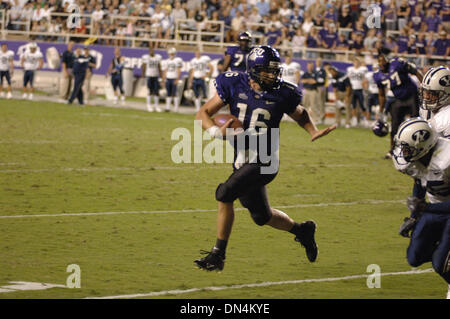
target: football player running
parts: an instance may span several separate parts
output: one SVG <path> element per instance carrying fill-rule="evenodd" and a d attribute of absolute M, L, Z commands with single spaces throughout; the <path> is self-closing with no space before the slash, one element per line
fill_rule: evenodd
<path fill-rule="evenodd" d="M 235 72 L 226 72 L 219 75 L 216 79 L 216 84 L 217 93 L 201 107 L 196 116 L 196 120 L 201 120 L 202 126 L 211 136 L 218 138 L 232 138 L 234 134 L 228 134 L 227 129 L 231 124 L 233 120 L 229 120 L 221 127 L 216 126 L 211 117 L 223 107 L 229 104 L 231 114 L 238 118 L 243 124 L 245 131 L 237 134 L 237 136 L 249 131 L 257 131 L 262 134 L 276 134 L 282 117 L 286 113 L 311 135 L 311 142 L 326 135 L 337 127 L 335 125 L 324 129 L 318 130 L 305 109 L 300 105 L 302 96 L 299 88 L 295 85 L 285 82 L 281 78 L 281 61 L 278 51 L 268 46 L 260 46 L 252 49 L 247 58 L 247 73 Z M 306 221 L 302 223 L 297 223 L 282 211 L 270 207 L 265 186 L 275 178 L 278 172 L 278 166 L 271 173 L 263 170 L 278 160 L 278 150 L 270 149 L 269 161 L 262 160 L 260 152 L 268 145 L 263 146 L 259 143 L 256 161 L 243 160 L 239 158 L 240 153 L 235 146 L 235 161 L 233 165 L 234 171 L 226 181 L 218 186 L 216 190 L 216 199 L 218 203 L 217 228 L 217 242 L 210 252 L 205 252 L 206 256 L 195 260 L 195 264 L 202 269 L 211 270 L 223 270 L 227 245 L 232 229 L 234 218 L 234 201 L 239 199 L 243 206 L 249 210 L 251 217 L 257 225 L 269 225 L 277 229 L 290 232 L 295 235 L 295 240 L 305 247 L 307 256 L 310 262 L 314 262 L 317 258 L 318 250 L 314 237 L 316 225 L 313 221 Z M 271 143 L 279 145 L 278 134 L 275 140 L 268 138 Z"/>
<path fill-rule="evenodd" d="M 238 40 L 239 45 L 228 46 L 225 53 L 223 68 L 224 71 L 228 71 L 230 67 L 231 71 L 244 72 L 246 71 L 246 58 L 248 54 L 252 48 L 251 45 L 252 37 L 250 32 L 244 32 L 239 35 Z"/>
<path fill-rule="evenodd" d="M 395 99 L 390 108 L 390 112 L 392 120 L 391 131 L 391 145 L 390 150 L 385 157 L 387 159 L 392 157 L 392 150 L 394 146 L 393 138 L 397 132 L 399 125 L 404 121 L 407 116 L 414 117 L 419 116 L 419 103 L 418 88 L 409 75 L 415 75 L 421 83 L 423 77 L 422 73 L 415 67 L 415 65 L 397 57 L 388 59 L 384 53 L 380 52 L 378 58 L 378 72 L 374 73 L 373 77 L 379 89 L 379 103 L 380 111 L 378 115 L 378 120 L 382 117 L 382 121 L 385 122 L 385 116 L 383 115 L 386 105 L 386 90 L 392 90 Z"/>
<path fill-rule="evenodd" d="M 440 66 L 435 68 L 431 68 L 425 75 L 421 84 L 420 92 L 421 102 L 421 106 L 420 113 L 421 117 L 428 120 L 439 135 L 450 139 L 450 69 L 444 66 Z"/>
<path fill-rule="evenodd" d="M 410 266 L 417 267 L 431 260 L 434 270 L 450 285 L 450 140 L 439 136 L 429 123 L 421 118 L 413 118 L 401 124 L 394 139 L 395 147 L 393 151 L 394 165 L 397 170 L 414 178 L 413 195 L 407 198 L 407 205 L 411 213 L 410 217 L 406 218 L 400 229 L 400 235 L 411 238 L 407 253 L 407 259 Z M 428 203 L 425 199 L 426 194 L 428 198 Z M 450 288 L 447 296 L 450 297 Z"/>
<path fill-rule="evenodd" d="M 6 99 L 12 99 L 11 81 L 11 77 L 13 73 L 14 69 L 13 59 L 14 57 L 14 53 L 12 50 L 8 50 L 8 45 L 2 42 L 0 52 L 0 97 L 4 98 L 3 85 L 3 80 L 5 77 L 7 84 L 7 92 Z"/>

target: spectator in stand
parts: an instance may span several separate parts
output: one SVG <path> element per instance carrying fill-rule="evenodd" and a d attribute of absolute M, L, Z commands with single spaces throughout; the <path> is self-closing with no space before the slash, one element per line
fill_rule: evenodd
<path fill-rule="evenodd" d="M 238 9 L 236 12 L 236 16 L 232 19 L 231 24 L 231 42 L 236 42 L 240 33 L 241 33 L 244 28 L 244 19 L 240 11 Z"/>
<path fill-rule="evenodd" d="M 323 4 L 321 0 L 316 0 L 314 4 L 310 6 L 309 7 L 306 11 L 312 18 L 314 21 L 315 25 L 322 25 L 322 21 L 326 10 L 326 6 Z"/>
<path fill-rule="evenodd" d="M 386 20 L 386 26 L 387 30 L 396 30 L 396 14 L 397 10 L 396 8 L 396 4 L 395 0 L 390 0 L 388 5 L 384 12 L 385 22 Z"/>
<path fill-rule="evenodd" d="M 186 19 L 186 11 L 182 8 L 181 3 L 180 1 L 176 1 L 175 4 L 174 8 L 171 12 L 171 16 L 174 23 L 176 23 L 176 21 L 182 19 Z"/>
<path fill-rule="evenodd" d="M 414 7 L 414 12 L 411 13 L 409 21 L 408 26 L 418 32 L 422 31 L 426 26 L 424 25 L 425 16 L 422 9 L 422 6 L 423 5 L 419 4 Z"/>
<path fill-rule="evenodd" d="M 436 34 L 439 30 L 439 26 L 440 26 L 442 22 L 440 17 L 437 14 L 437 12 L 435 8 L 433 8 L 428 12 L 430 12 L 428 16 L 427 16 L 425 20 L 425 25 L 426 23 L 427 27 L 426 31 L 430 32 L 431 31 L 435 32 Z"/>
<path fill-rule="evenodd" d="M 349 12 L 350 6 L 347 4 L 342 6 L 340 12 L 339 10 L 338 19 L 338 23 L 340 28 L 351 28 L 352 26 L 352 18 L 350 15 L 350 10 Z"/>
<path fill-rule="evenodd" d="M 319 48 L 320 42 L 320 40 L 318 34 L 317 29 L 313 27 L 308 35 L 306 42 L 308 48 L 312 49 Z M 307 51 L 306 56 L 306 58 L 310 58 L 308 59 L 314 58 L 314 60 L 318 56 L 317 52 L 313 52 Z"/>
<path fill-rule="evenodd" d="M 338 37 L 338 43 L 336 49 L 342 51 L 350 50 L 349 49 L 349 45 L 345 35 L 341 33 Z"/>
<path fill-rule="evenodd" d="M 369 30 L 366 37 L 363 41 L 365 51 L 371 52 L 373 53 L 375 49 L 375 43 L 379 40 L 376 35 L 376 33 L 377 29 L 369 29 Z"/>
<path fill-rule="evenodd" d="M 397 10 L 398 29 L 402 30 L 404 28 L 408 21 L 409 15 L 410 17 L 411 10 L 407 0 L 401 0 L 401 3 Z"/>
<path fill-rule="evenodd" d="M 256 5 L 259 11 L 259 14 L 263 17 L 267 16 L 268 15 L 270 10 L 270 6 L 268 2 L 265 0 L 260 0 Z"/>
<path fill-rule="evenodd" d="M 280 16 L 281 17 L 291 17 L 293 13 L 293 11 L 290 7 L 289 9 L 289 3 L 290 2 L 286 1 L 282 3 L 281 8 L 279 8 L 278 13 Z"/>
<path fill-rule="evenodd" d="M 282 34 L 280 30 L 276 28 L 275 24 L 271 23 L 269 27 L 269 28 L 268 32 L 264 34 L 264 42 L 268 45 L 273 47 L 277 47 L 281 42 L 281 38 Z"/>
<path fill-rule="evenodd" d="M 359 32 L 352 33 L 352 38 L 354 35 L 353 42 L 350 46 L 349 49 L 355 52 L 355 55 L 360 55 L 363 50 L 364 52 L 364 44 L 363 35 L 362 33 L 358 31 Z"/>
<path fill-rule="evenodd" d="M 403 54 L 407 53 L 408 49 L 408 43 L 409 39 L 408 37 L 406 28 L 404 28 L 400 30 L 400 34 L 399 35 L 396 42 L 397 44 L 396 49 L 393 51 L 397 54 Z"/>
<path fill-rule="evenodd" d="M 323 24 L 325 25 L 323 30 L 325 30 L 325 31 L 321 33 L 321 46 L 324 48 L 328 49 L 333 50 L 336 48 L 338 40 L 338 34 L 336 30 L 335 25 L 334 23 L 329 24 L 326 22 Z"/>
<path fill-rule="evenodd" d="M 301 27 L 304 34 L 309 34 L 311 30 L 314 26 L 314 22 L 313 22 L 311 17 L 309 13 L 307 12 L 305 12 L 304 15 L 304 19 L 305 19 Z"/>
<path fill-rule="evenodd" d="M 293 57 L 297 57 L 300 58 L 304 55 L 303 54 L 302 48 L 306 46 L 306 37 L 305 37 L 301 28 L 299 28 L 296 30 L 296 34 L 293 36 L 292 41 L 293 53 Z"/>
<path fill-rule="evenodd" d="M 97 4 L 94 11 L 92 13 L 92 18 L 95 24 L 95 22 L 97 22 L 101 23 L 103 19 L 105 14 L 103 10 L 102 9 L 102 5 L 99 3 L 97 3 Z"/>
<path fill-rule="evenodd" d="M 333 24 L 337 23 L 338 18 L 338 14 L 336 9 L 335 6 L 329 3 L 327 3 L 326 6 L 326 10 L 324 16 L 324 22 L 328 22 L 329 24 L 333 23 Z"/>
<path fill-rule="evenodd" d="M 425 38 L 425 33 L 421 32 L 420 34 L 419 32 L 418 38 L 416 42 L 416 46 L 417 54 L 422 55 L 426 55 L 427 51 L 427 42 Z"/>
<path fill-rule="evenodd" d="M 450 0 L 445 0 L 442 8 L 441 12 L 440 12 L 444 28 L 447 32 L 448 33 L 450 33 Z"/>
<path fill-rule="evenodd" d="M 450 40 L 447 35 L 446 31 L 443 30 L 439 32 L 439 38 L 435 41 L 430 50 L 431 55 L 444 56 L 448 57 L 449 55 L 450 57 Z"/>

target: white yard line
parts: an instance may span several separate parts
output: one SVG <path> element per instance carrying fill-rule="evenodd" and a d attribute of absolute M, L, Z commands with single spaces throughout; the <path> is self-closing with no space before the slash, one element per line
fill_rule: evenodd
<path fill-rule="evenodd" d="M 127 171 L 131 170 L 138 171 L 165 170 L 187 170 L 210 169 L 222 169 L 231 168 L 231 164 L 227 165 L 223 165 L 219 166 L 213 165 L 202 166 L 198 165 L 196 166 L 192 165 L 188 166 L 165 166 L 143 167 L 90 167 L 72 168 L 68 167 L 54 168 L 28 169 L 4 169 L 0 170 L 0 173 L 33 173 L 56 172 L 86 172 L 109 171 Z"/>
<path fill-rule="evenodd" d="M 285 281 L 271 282 L 254 283 L 225 286 L 214 286 L 199 288 L 194 288 L 182 290 L 173 290 L 157 291 L 145 293 L 131 294 L 100 297 L 87 297 L 87 299 L 123 299 L 145 297 L 155 297 L 169 295 L 176 295 L 208 291 L 217 291 L 235 289 L 252 288 L 265 287 L 279 285 L 296 284 L 320 282 L 328 282 L 366 278 L 372 274 L 362 274 L 360 275 L 354 275 L 341 277 L 329 278 L 306 279 Z M 414 275 L 432 272 L 434 270 L 430 268 L 423 270 L 414 270 L 401 272 L 381 273 L 381 276 L 413 275 Z"/>
<path fill-rule="evenodd" d="M 90 216 L 113 215 L 143 214 L 157 214 L 180 213 L 215 212 L 218 210 L 216 209 L 199 209 L 177 210 L 144 211 L 133 211 L 111 212 L 72 213 L 52 214 L 33 214 L 25 215 L 27 214 L 15 215 L 0 215 L 0 219 L 11 219 L 47 217 L 56 217 L 79 216 Z M 364 200 L 352 202 L 336 202 L 326 203 L 304 204 L 273 206 L 275 208 L 282 209 L 297 208 L 320 207 L 345 206 L 364 205 L 394 204 L 404 203 L 404 200 L 375 200 L 367 199 L 369 200 Z M 237 211 L 246 210 L 245 208 L 236 208 Z"/>

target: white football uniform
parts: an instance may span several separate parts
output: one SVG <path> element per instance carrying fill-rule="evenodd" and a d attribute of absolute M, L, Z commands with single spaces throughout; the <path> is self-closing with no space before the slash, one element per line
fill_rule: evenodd
<path fill-rule="evenodd" d="M 10 50 L 9 50 L 6 52 L 4 52 L 0 50 L 0 71 L 8 71 L 10 68 L 11 64 L 11 60 L 12 60 L 14 56 L 14 52 Z"/>
<path fill-rule="evenodd" d="M 160 75 L 159 72 L 159 66 L 162 60 L 162 56 L 158 54 L 153 55 L 155 56 L 151 56 L 148 54 L 142 56 L 142 64 L 146 64 L 145 76 L 148 77 L 157 77 Z"/>
<path fill-rule="evenodd" d="M 38 67 L 40 62 L 39 62 L 43 57 L 42 53 L 39 51 L 32 53 L 30 51 L 26 51 L 23 56 L 24 60 L 24 69 L 27 70 L 37 70 Z"/>
<path fill-rule="evenodd" d="M 438 112 L 434 114 L 430 111 L 420 108 L 420 116 L 423 118 L 428 120 L 432 126 L 438 133 L 441 136 L 450 139 L 450 105 L 441 108 Z"/>
<path fill-rule="evenodd" d="M 282 74 L 282 79 L 285 81 L 298 85 L 297 80 L 296 74 L 301 71 L 301 66 L 296 62 L 292 62 L 289 64 L 283 63 L 281 66 L 283 71 Z"/>
<path fill-rule="evenodd" d="M 450 140 L 440 137 L 437 142 L 434 152 L 427 168 L 418 161 L 413 162 L 402 165 L 397 163 L 397 161 L 393 158 L 394 165 L 397 170 L 412 177 L 420 180 L 423 187 L 426 188 L 428 199 L 430 203 L 438 203 L 450 200 Z"/>
<path fill-rule="evenodd" d="M 167 72 L 166 73 L 166 78 L 169 79 L 177 79 L 178 75 L 178 68 L 181 68 L 183 63 L 182 59 L 178 57 L 174 57 L 176 58 L 170 59 L 171 58 L 162 61 L 162 70 Z"/>
<path fill-rule="evenodd" d="M 368 90 L 370 94 L 378 94 L 378 87 L 375 81 L 374 80 L 373 76 L 374 72 L 369 72 L 365 74 L 365 78 L 368 82 L 369 86 Z"/>
<path fill-rule="evenodd" d="M 360 68 L 356 68 L 353 66 L 351 66 L 347 68 L 347 72 L 353 90 L 360 90 L 364 87 L 362 87 L 362 82 L 364 78 L 365 75 L 368 71 L 367 67 L 363 66 L 358 67 Z"/>
<path fill-rule="evenodd" d="M 210 63 L 211 59 L 207 56 L 202 56 L 199 58 L 193 58 L 190 62 L 190 68 L 194 70 L 193 73 L 193 77 L 197 79 L 205 77 L 209 70 L 209 68 L 208 64 Z"/>

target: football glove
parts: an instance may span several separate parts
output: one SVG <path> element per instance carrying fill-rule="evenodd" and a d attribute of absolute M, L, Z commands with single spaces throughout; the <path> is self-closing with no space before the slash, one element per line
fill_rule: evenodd
<path fill-rule="evenodd" d="M 414 230 L 416 223 L 416 219 L 414 218 L 409 217 L 405 217 L 404 222 L 400 227 L 399 232 L 400 235 L 407 238 L 411 237 L 410 234 Z"/>
<path fill-rule="evenodd" d="M 420 217 L 420 216 L 425 209 L 427 204 L 426 203 L 424 198 L 420 198 L 412 196 L 409 196 L 406 201 L 407 206 L 410 212 L 412 217 Z"/>

